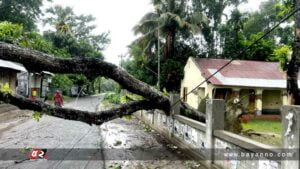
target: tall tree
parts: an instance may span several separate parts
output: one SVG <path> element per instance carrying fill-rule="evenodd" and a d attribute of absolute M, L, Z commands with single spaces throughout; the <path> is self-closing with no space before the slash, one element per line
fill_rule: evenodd
<path fill-rule="evenodd" d="M 269 29 L 276 23 L 280 21 L 290 10 L 290 8 L 285 5 L 281 2 L 283 0 L 267 0 L 269 1 L 262 2 L 259 8 L 259 10 L 252 13 L 248 13 L 247 20 L 244 24 L 244 33 L 247 38 L 248 38 L 253 34 L 255 34 L 259 32 L 264 32 Z M 285 25 L 278 28 L 268 35 L 267 39 L 279 39 L 279 43 L 282 44 L 290 45 L 293 41 L 293 35 L 292 22 L 291 24 L 292 19 L 285 22 L 286 23 Z"/>
<path fill-rule="evenodd" d="M 237 6 L 246 1 L 247 0 L 200 0 L 202 1 L 196 0 L 192 0 L 192 8 L 194 12 L 204 12 L 208 19 L 208 23 L 207 21 L 203 26 L 202 34 L 209 49 L 208 48 L 208 53 L 210 57 L 214 57 L 218 54 L 218 50 L 217 47 L 220 46 L 220 36 L 219 31 L 221 27 L 219 26 L 222 25 L 222 16 L 226 16 L 224 12 L 225 8 L 226 8 L 232 5 Z"/>
<path fill-rule="evenodd" d="M 42 13 L 41 8 L 43 4 L 43 0 L 1 0 L 0 3 L 0 13 L 1 13 L 0 17 L 0 21 L 8 21 L 14 23 L 22 24 L 25 30 L 27 31 L 31 31 L 35 29 L 36 29 L 36 25 L 37 21 Z"/>
<path fill-rule="evenodd" d="M 236 52 L 236 51 L 241 50 L 245 47 L 244 43 L 245 39 L 244 33 L 243 31 L 244 23 L 246 19 L 245 15 L 238 10 L 238 8 L 237 8 L 232 11 L 232 12 L 230 17 L 226 23 L 222 25 L 219 32 L 224 42 L 222 44 L 223 52 L 222 54 L 224 58 L 231 57 L 233 57 Z"/>
<path fill-rule="evenodd" d="M 110 39 L 108 37 L 109 33 L 103 33 L 98 35 L 94 35 L 93 32 L 96 27 L 93 23 L 96 19 L 90 15 L 76 15 L 70 7 L 55 6 L 45 10 L 49 16 L 44 19 L 44 24 L 48 24 L 56 29 L 53 31 L 49 30 L 45 32 L 45 36 L 53 42 L 57 47 L 64 48 L 68 49 L 69 53 L 73 56 L 92 57 L 103 58 L 101 51 L 110 43 Z"/>
<path fill-rule="evenodd" d="M 96 19 L 91 15 L 76 15 L 70 7 L 55 6 L 47 9 L 46 11 L 48 15 L 44 20 L 44 24 L 49 24 L 55 30 L 49 30 L 44 32 L 44 36 L 54 44 L 58 48 L 66 49 L 71 57 L 84 57 L 95 58 L 103 60 L 102 50 L 110 43 L 110 39 L 108 37 L 109 33 L 102 33 L 96 36 L 93 32 L 96 27 L 93 23 Z M 82 87 L 87 85 L 85 92 L 92 93 L 94 92 L 93 87 L 97 77 L 92 74 L 87 75 L 79 75 L 57 76 L 56 81 L 60 82 L 61 79 L 69 78 L 69 80 L 78 85 Z"/>
<path fill-rule="evenodd" d="M 293 48 L 292 50 L 293 50 L 291 61 L 289 63 L 287 73 L 287 89 L 291 99 L 291 104 L 300 105 L 300 94 L 298 84 L 298 79 L 300 60 L 300 12 L 298 11 L 295 15 L 295 28 Z M 296 0 L 296 2 L 294 6 L 295 9 L 300 9 L 300 0 Z"/>
<path fill-rule="evenodd" d="M 169 91 L 175 91 L 179 89 L 180 79 L 183 70 L 183 66 L 187 60 L 186 53 L 181 53 L 188 48 L 186 48 L 186 43 L 189 43 L 195 33 L 199 33 L 206 18 L 201 12 L 196 12 L 192 13 L 190 9 L 189 1 L 183 0 L 153 0 L 152 3 L 155 8 L 154 12 L 147 13 L 134 28 L 135 34 L 141 34 L 142 36 L 134 42 L 132 46 L 136 45 L 145 52 L 142 55 L 153 61 L 143 60 L 150 64 L 157 63 L 157 52 L 164 54 L 162 58 L 163 63 L 161 69 L 161 86 L 166 88 Z M 149 71 L 150 65 L 144 70 L 149 73 L 154 71 Z M 159 51 L 157 42 L 160 42 L 162 47 Z M 157 70 L 156 68 L 151 70 Z"/>
<path fill-rule="evenodd" d="M 141 38 L 147 38 L 150 43 L 155 44 L 153 40 L 150 41 L 151 38 L 156 37 L 157 31 L 160 31 L 161 36 L 165 38 L 164 53 L 164 60 L 174 57 L 174 49 L 177 36 L 178 32 L 187 32 L 195 33 L 200 32 L 203 22 L 205 17 L 200 13 L 192 15 L 189 12 L 188 8 L 189 8 L 188 4 L 186 0 L 153 0 L 152 2 L 155 7 L 155 11 L 148 13 L 143 17 L 139 23 L 134 29 L 136 33 L 140 33 L 144 36 Z"/>

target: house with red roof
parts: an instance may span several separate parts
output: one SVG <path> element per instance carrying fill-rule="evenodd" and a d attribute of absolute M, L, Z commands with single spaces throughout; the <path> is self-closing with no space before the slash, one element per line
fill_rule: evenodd
<path fill-rule="evenodd" d="M 181 83 L 181 94 L 183 100 L 195 108 L 201 110 L 201 102 L 207 98 L 222 99 L 228 100 L 235 98 L 239 98 L 243 106 L 245 112 L 258 115 L 271 114 L 278 114 L 281 106 L 288 104 L 288 100 L 286 88 L 287 83 L 286 80 L 286 73 L 280 69 L 279 63 L 273 62 L 235 60 L 200 86 L 189 95 L 185 95 L 189 93 L 202 82 L 213 74 L 224 65 L 231 60 L 220 59 L 194 58 L 190 57 L 184 69 L 184 78 Z"/>

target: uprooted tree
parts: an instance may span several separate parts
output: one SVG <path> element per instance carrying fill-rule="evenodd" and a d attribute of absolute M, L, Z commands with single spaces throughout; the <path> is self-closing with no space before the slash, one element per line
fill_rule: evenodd
<path fill-rule="evenodd" d="M 55 107 L 38 100 L 31 100 L 24 97 L 3 92 L 0 92 L 0 101 L 14 105 L 22 109 L 27 109 L 44 113 L 53 116 L 71 120 L 80 121 L 90 124 L 100 125 L 105 122 L 126 115 L 130 115 L 139 110 L 143 110 L 158 109 L 162 110 L 168 114 L 171 106 L 168 97 L 154 88 L 136 79 L 131 75 L 114 65 L 98 59 L 92 58 L 83 58 L 61 59 L 41 52 L 19 47 L 15 45 L 0 42 L 0 59 L 2 59 L 20 63 L 24 65 L 29 72 L 37 72 L 48 71 L 54 73 L 62 74 L 66 73 L 79 74 L 98 76 L 103 76 L 114 80 L 129 91 L 136 94 L 143 96 L 144 100 L 130 102 L 105 111 L 94 112 L 90 112 L 64 108 Z"/>

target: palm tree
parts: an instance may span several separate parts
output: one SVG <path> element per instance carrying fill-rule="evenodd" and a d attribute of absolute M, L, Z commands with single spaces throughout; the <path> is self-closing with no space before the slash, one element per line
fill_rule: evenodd
<path fill-rule="evenodd" d="M 62 6 L 56 5 L 56 6 L 49 8 L 46 11 L 46 12 L 51 15 L 44 19 L 44 24 L 48 24 L 54 26 L 57 32 L 66 33 L 64 34 L 71 33 L 72 31 L 72 27 L 74 27 L 75 17 L 73 16 L 75 16 L 73 11 L 72 8 L 68 7 L 64 8 Z"/>
<path fill-rule="evenodd" d="M 153 51 L 157 51 L 158 46 L 157 45 L 158 40 L 157 27 L 157 21 L 158 15 L 159 14 L 150 12 L 151 13 L 146 14 L 141 20 L 140 23 L 133 28 L 135 34 L 142 34 L 142 36 L 133 42 L 133 44 L 137 44 L 140 48 L 142 48 L 145 55 L 148 56 L 153 54 Z"/>
<path fill-rule="evenodd" d="M 178 32 L 183 32 L 196 33 L 200 32 L 200 28 L 205 20 L 205 17 L 201 13 L 197 13 L 191 14 L 188 9 L 189 7 L 186 0 L 151 0 L 155 8 L 154 12 L 147 13 L 141 20 L 138 25 L 134 26 L 134 33 L 143 35 L 136 42 L 140 44 L 145 47 L 144 50 L 151 50 L 156 44 L 158 37 L 157 32 L 158 30 L 165 39 L 164 54 L 164 58 L 165 60 L 174 56 L 174 51 L 175 43 L 177 36 Z"/>

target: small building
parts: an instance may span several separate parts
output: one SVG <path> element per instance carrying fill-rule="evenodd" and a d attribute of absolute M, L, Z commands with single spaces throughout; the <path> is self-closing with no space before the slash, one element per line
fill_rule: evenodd
<path fill-rule="evenodd" d="M 189 93 L 202 82 L 213 74 L 224 65 L 229 62 L 229 60 L 223 59 L 214 59 L 194 58 L 190 57 L 184 69 L 184 78 L 181 83 L 181 95 L 184 101 L 195 108 L 200 109 L 203 101 L 207 98 L 222 99 L 228 100 L 235 98 L 239 98 L 246 113 L 250 113 L 255 115 L 274 114 L 278 114 L 281 106 L 288 104 L 288 100 L 286 88 L 286 73 L 280 70 L 280 63 L 272 62 L 237 60 L 231 63 L 222 70 L 214 75 L 214 76 L 200 86 L 190 94 L 186 96 L 187 93 Z"/>
<path fill-rule="evenodd" d="M 49 84 L 50 86 L 52 76 L 54 76 L 53 74 L 49 72 L 44 71 L 40 73 L 29 73 L 27 72 L 18 74 L 18 82 L 19 86 L 18 89 L 18 93 L 22 95 L 27 97 L 34 98 L 42 99 L 46 97 L 47 93 L 49 90 Z"/>
<path fill-rule="evenodd" d="M 0 88 L 4 86 L 6 84 L 8 84 L 10 89 L 14 93 L 27 97 L 41 99 L 45 98 L 46 95 L 49 90 L 49 85 L 51 82 L 51 78 L 53 75 L 52 73 L 44 71 L 40 73 L 32 73 L 28 72 L 24 66 L 18 63 L 16 63 L 9 61 L 1 60 L 0 58 Z"/>
<path fill-rule="evenodd" d="M 7 61 L 0 59 L 0 88 L 1 88 L 6 84 L 8 84 L 10 89 L 14 93 L 18 92 L 17 91 L 18 82 L 17 78 L 17 74 L 23 72 L 27 72 L 27 70 L 21 65 L 20 64 L 8 61 Z"/>
<path fill-rule="evenodd" d="M 32 97 L 40 98 L 42 99 L 46 97 L 47 93 L 49 90 L 49 85 L 51 82 L 52 76 L 55 76 L 51 73 L 46 71 L 42 71 L 41 73 L 30 73 L 29 88 L 31 98 Z"/>

